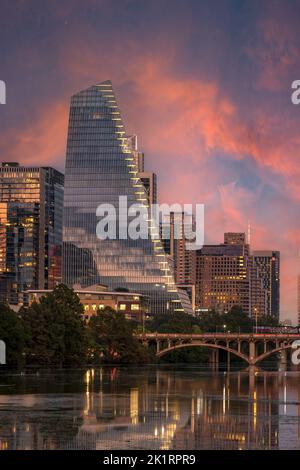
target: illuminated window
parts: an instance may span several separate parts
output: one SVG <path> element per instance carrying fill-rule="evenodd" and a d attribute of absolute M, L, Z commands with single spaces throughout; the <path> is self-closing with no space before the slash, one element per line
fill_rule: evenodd
<path fill-rule="evenodd" d="M 104 304 L 99 304 L 99 308 L 100 310 L 104 310 L 105 307 Z"/>
<path fill-rule="evenodd" d="M 119 307 L 120 310 L 126 310 L 126 304 L 120 304 Z"/>
<path fill-rule="evenodd" d="M 131 310 L 139 310 L 139 304 L 131 304 Z"/>

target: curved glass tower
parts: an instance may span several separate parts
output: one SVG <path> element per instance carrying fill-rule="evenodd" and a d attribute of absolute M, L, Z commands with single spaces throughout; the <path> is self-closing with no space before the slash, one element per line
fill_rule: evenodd
<path fill-rule="evenodd" d="M 104 284 L 113 289 L 122 288 L 148 296 L 151 314 L 185 311 L 191 314 L 191 305 L 186 293 L 176 287 L 172 270 L 160 240 L 158 231 L 148 216 L 147 223 L 152 236 L 145 239 L 122 239 L 118 238 L 101 240 L 96 237 L 96 227 L 100 217 L 95 216 L 98 205 L 110 203 L 118 210 L 120 196 L 128 196 L 128 207 L 133 203 L 148 207 L 148 200 L 144 185 L 138 175 L 138 167 L 131 140 L 126 134 L 110 80 L 106 81 L 79 92 L 71 98 L 65 176 L 63 239 L 63 282 L 70 286 L 77 284 L 86 287 L 96 284 Z"/>

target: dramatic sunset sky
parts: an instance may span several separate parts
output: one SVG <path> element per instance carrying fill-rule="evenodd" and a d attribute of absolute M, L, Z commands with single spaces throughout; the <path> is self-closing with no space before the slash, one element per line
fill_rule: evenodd
<path fill-rule="evenodd" d="M 146 167 L 158 173 L 159 202 L 205 203 L 205 243 L 221 243 L 224 231 L 247 231 L 247 222 L 251 220 L 251 244 L 253 249 L 272 249 L 281 251 L 281 317 L 296 320 L 296 280 L 299 269 L 300 219 L 300 106 L 291 104 L 291 82 L 300 78 L 300 1 L 186 0 L 76 0 L 65 1 L 1 0 L 0 35 L 0 79 L 7 83 L 7 105 L 0 105 L 0 160 L 37 165 L 50 165 L 64 170 L 69 99 L 72 94 L 93 84 L 108 79 L 112 80 L 128 133 L 137 133 L 140 149 L 146 153 Z"/>

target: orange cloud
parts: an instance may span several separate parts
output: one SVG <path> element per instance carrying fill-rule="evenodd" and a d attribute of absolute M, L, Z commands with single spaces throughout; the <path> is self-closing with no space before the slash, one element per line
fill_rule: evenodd
<path fill-rule="evenodd" d="M 2 137 L 0 145 L 0 154 L 4 156 L 6 161 L 17 161 L 24 164 L 55 166 L 64 167 L 68 117 L 68 103 L 47 103 L 47 107 L 40 110 L 40 112 L 30 124 L 26 124 L 22 129 L 12 129 Z"/>
<path fill-rule="evenodd" d="M 282 266 L 283 292 L 286 313 L 295 308 L 295 289 L 291 295 L 291 277 L 296 271 L 295 259 L 286 247 L 292 245 L 295 253 L 300 239 L 293 233 L 288 239 L 275 236 L 277 219 L 269 226 L 260 221 L 258 204 L 260 192 L 256 193 L 239 188 L 231 179 L 229 183 L 223 181 L 222 169 L 210 162 L 214 153 L 229 156 L 236 161 L 250 155 L 257 164 L 264 183 L 276 185 L 279 190 L 287 193 L 291 200 L 300 202 L 300 192 L 298 184 L 300 173 L 300 140 L 297 135 L 297 125 L 288 114 L 273 113 L 272 107 L 263 105 L 251 108 L 246 113 L 237 100 L 225 95 L 221 84 L 214 80 L 197 79 L 178 75 L 174 70 L 178 53 L 176 45 L 157 40 L 150 53 L 146 45 L 140 45 L 130 40 L 111 44 L 105 37 L 97 50 L 89 47 L 89 43 L 81 37 L 65 44 L 60 52 L 58 65 L 67 81 L 65 95 L 58 97 L 55 103 L 47 102 L 30 124 L 11 131 L 2 137 L 0 150 L 7 160 L 16 160 L 25 163 L 64 166 L 68 116 L 68 96 L 96 82 L 111 78 L 124 114 L 128 133 L 137 133 L 142 149 L 146 151 L 146 166 L 166 175 L 159 191 L 164 201 L 201 202 L 206 203 L 206 228 L 209 241 L 221 242 L 224 230 L 246 230 L 249 217 L 253 227 L 253 247 L 261 248 L 281 249 L 284 260 Z M 280 183 L 267 178 L 273 177 L 273 173 L 281 177 Z M 269 79 L 265 69 L 265 80 Z"/>

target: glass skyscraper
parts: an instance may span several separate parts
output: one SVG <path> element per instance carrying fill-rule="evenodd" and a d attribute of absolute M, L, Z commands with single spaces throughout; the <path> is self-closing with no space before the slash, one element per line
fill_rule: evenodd
<path fill-rule="evenodd" d="M 191 306 L 186 293 L 179 290 L 175 284 L 172 269 L 163 249 L 157 229 L 149 217 L 147 222 L 149 235 L 147 239 L 124 239 L 118 238 L 101 240 L 96 235 L 96 227 L 99 219 L 96 215 L 96 209 L 102 203 L 110 203 L 119 211 L 119 196 L 127 196 L 129 207 L 132 203 L 149 208 L 149 198 L 140 177 L 136 154 L 132 144 L 132 137 L 127 136 L 110 80 L 106 81 L 79 92 L 71 98 L 65 176 L 63 247 L 63 280 L 68 286 L 79 285 L 83 287 L 101 283 L 113 289 L 122 288 L 147 295 L 152 314 L 178 311 L 191 312 Z"/>
<path fill-rule="evenodd" d="M 64 176 L 55 169 L 48 167 L 26 167 L 11 163 L 2 163 L 0 170 L 0 299 L 11 304 L 17 304 L 23 301 L 23 291 L 29 289 L 52 289 L 56 283 L 61 282 L 62 216 Z"/>

